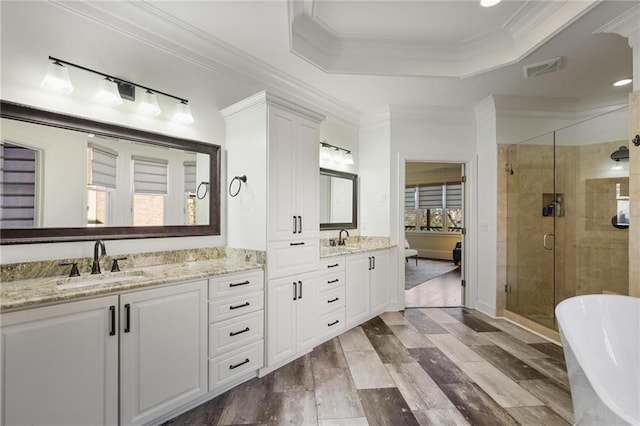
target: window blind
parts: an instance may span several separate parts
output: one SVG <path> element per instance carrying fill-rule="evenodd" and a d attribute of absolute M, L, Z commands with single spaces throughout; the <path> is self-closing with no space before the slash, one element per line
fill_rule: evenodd
<path fill-rule="evenodd" d="M 419 193 L 418 202 L 418 207 L 421 209 L 428 209 L 443 208 L 443 185 L 430 185 L 428 186 L 420 186 L 418 189 Z"/>
<path fill-rule="evenodd" d="M 411 210 L 415 210 L 416 208 L 416 199 L 415 199 L 417 187 L 413 187 L 411 188 L 405 188 L 405 209 Z"/>
<path fill-rule="evenodd" d="M 154 159 L 134 156 L 132 159 L 134 164 L 133 171 L 133 193 L 166 195 L 168 192 L 167 188 L 168 176 L 168 161 L 159 159 Z"/>
<path fill-rule="evenodd" d="M 7 143 L 2 143 L 0 151 L 0 228 L 4 229 L 15 228 L 32 228 L 34 224 L 35 196 L 35 173 L 36 151 Z"/>
<path fill-rule="evenodd" d="M 196 162 L 184 162 L 184 191 L 188 193 L 196 192 Z"/>
<path fill-rule="evenodd" d="M 91 164 L 88 185 L 107 187 L 105 188 L 116 189 L 116 172 L 117 152 L 108 149 L 100 146 L 99 145 L 89 144 L 90 164 Z"/>
<path fill-rule="evenodd" d="M 463 208 L 462 202 L 463 204 L 462 195 L 462 186 L 461 182 L 456 184 L 447 184 L 445 190 L 446 188 L 446 208 Z"/>

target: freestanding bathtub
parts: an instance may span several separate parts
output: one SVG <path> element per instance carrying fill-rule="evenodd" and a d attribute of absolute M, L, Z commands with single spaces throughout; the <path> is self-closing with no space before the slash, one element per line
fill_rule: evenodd
<path fill-rule="evenodd" d="M 640 298 L 612 295 L 586 295 L 569 298 L 557 305 L 556 312 L 567 365 L 576 425 L 612 426 L 617 425 L 640 425 Z"/>

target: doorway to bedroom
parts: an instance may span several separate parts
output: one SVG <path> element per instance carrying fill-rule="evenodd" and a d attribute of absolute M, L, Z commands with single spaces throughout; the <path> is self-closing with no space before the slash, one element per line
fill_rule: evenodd
<path fill-rule="evenodd" d="M 405 308 L 463 306 L 463 270 L 462 241 L 464 225 L 464 165 L 457 163 L 406 162 L 405 170 L 404 217 L 405 241 Z"/>

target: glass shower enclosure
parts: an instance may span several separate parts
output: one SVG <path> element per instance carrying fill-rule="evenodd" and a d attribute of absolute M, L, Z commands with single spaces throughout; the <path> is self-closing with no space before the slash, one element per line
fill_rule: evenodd
<path fill-rule="evenodd" d="M 505 166 L 507 199 L 507 310 L 553 329 L 557 329 L 554 311 L 556 305 L 563 300 L 576 295 L 606 293 L 629 294 L 628 232 L 629 220 L 628 111 L 626 107 L 508 146 Z"/>

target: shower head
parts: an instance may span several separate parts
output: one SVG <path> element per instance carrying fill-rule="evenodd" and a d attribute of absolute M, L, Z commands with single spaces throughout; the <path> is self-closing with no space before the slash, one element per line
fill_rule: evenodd
<path fill-rule="evenodd" d="M 625 146 L 621 146 L 618 150 L 614 151 L 611 155 L 611 159 L 617 162 L 620 161 L 628 161 L 629 159 L 629 151 L 627 147 Z"/>

